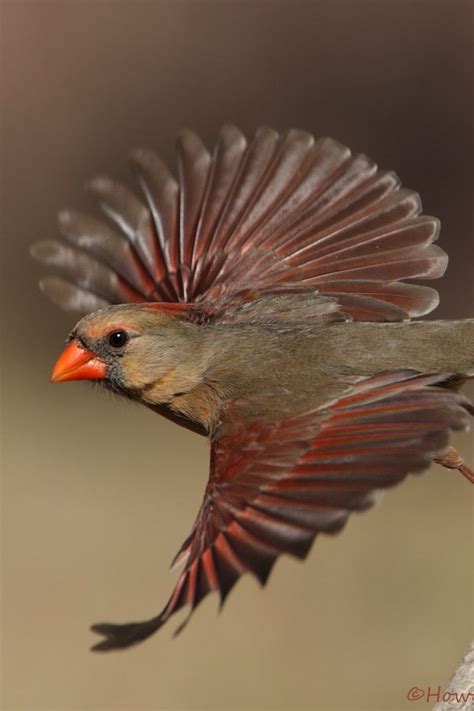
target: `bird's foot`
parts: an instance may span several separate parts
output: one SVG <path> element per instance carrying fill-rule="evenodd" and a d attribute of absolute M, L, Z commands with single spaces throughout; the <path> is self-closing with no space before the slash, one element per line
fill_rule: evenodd
<path fill-rule="evenodd" d="M 457 469 L 471 484 L 474 483 L 474 473 L 465 463 L 463 458 L 453 446 L 450 445 L 434 458 L 434 461 L 449 469 Z"/>
<path fill-rule="evenodd" d="M 460 472 L 471 484 L 474 483 L 474 471 L 465 465 L 461 465 L 458 469 Z"/>

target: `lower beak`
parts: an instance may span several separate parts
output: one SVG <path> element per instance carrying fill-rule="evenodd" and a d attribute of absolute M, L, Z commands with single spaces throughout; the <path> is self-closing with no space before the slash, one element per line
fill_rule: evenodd
<path fill-rule="evenodd" d="M 82 346 L 77 339 L 73 339 L 67 345 L 59 357 L 55 364 L 50 378 L 51 382 L 58 382 L 74 380 L 87 380 L 104 379 L 107 375 L 107 367 L 105 363 L 91 352 Z"/>

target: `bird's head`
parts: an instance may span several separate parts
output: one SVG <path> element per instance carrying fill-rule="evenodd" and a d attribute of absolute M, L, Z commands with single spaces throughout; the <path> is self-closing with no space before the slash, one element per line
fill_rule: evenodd
<path fill-rule="evenodd" d="M 72 330 L 65 348 L 55 364 L 51 376 L 51 381 L 87 380 L 98 381 L 117 392 L 154 404 L 168 402 L 177 392 L 186 392 L 197 385 L 202 372 L 199 355 L 198 328 L 186 318 L 186 306 L 140 304 L 112 306 L 83 317 Z"/>

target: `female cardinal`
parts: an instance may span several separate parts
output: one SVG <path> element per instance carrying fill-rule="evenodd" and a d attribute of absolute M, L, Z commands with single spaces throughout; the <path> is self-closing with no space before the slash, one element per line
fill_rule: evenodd
<path fill-rule="evenodd" d="M 448 255 L 434 244 L 440 228 L 437 219 L 422 215 L 418 195 L 401 187 L 394 172 L 379 171 L 373 162 L 326 137 L 316 141 L 307 132 L 292 130 L 282 136 L 268 128 L 259 129 L 250 144 L 236 127 L 223 127 L 212 157 L 196 135 L 185 130 L 178 139 L 178 181 L 153 153 L 143 149 L 131 155 L 145 201 L 107 178 L 97 178 L 90 185 L 109 221 L 100 221 L 69 210 L 60 214 L 60 226 L 67 243 L 45 242 L 33 246 L 33 256 L 66 272 L 67 280 L 56 277 L 41 280 L 41 288 L 62 308 L 88 313 L 74 328 L 52 374 L 52 381 L 99 380 L 104 386 L 209 437 L 211 446 L 210 477 L 196 522 L 174 561 L 185 566 L 169 602 L 158 616 L 141 623 L 94 625 L 92 629 L 105 637 L 94 649 L 107 650 L 126 647 L 149 637 L 176 611 L 187 604 L 193 609 L 208 592 L 218 590 L 222 602 L 240 575 L 249 570 L 264 584 L 277 557 L 283 552 L 305 558 L 317 533 L 338 533 L 351 513 L 371 506 L 374 490 L 394 485 L 410 473 L 426 469 L 434 459 L 473 478 L 459 454 L 447 444 L 450 431 L 467 428 L 472 406 L 457 391 L 461 383 L 474 375 L 474 321 L 409 321 L 433 310 L 438 303 L 437 291 L 402 280 L 443 276 Z"/>

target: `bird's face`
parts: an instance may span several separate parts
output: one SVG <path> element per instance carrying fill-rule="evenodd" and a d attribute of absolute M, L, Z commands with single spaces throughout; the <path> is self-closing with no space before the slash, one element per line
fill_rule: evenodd
<path fill-rule="evenodd" d="M 107 308 L 86 316 L 77 323 L 70 335 L 66 346 L 53 368 L 51 380 L 55 382 L 74 380 L 97 380 L 107 387 L 125 395 L 158 403 L 168 401 L 180 387 L 185 388 L 196 352 L 193 326 L 164 308 L 153 308 L 148 305 L 121 305 Z"/>

